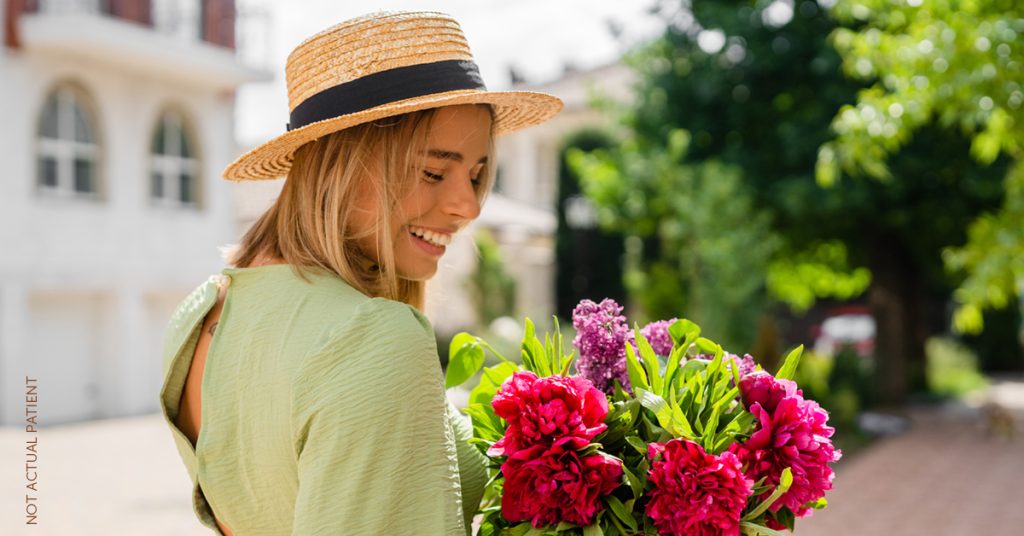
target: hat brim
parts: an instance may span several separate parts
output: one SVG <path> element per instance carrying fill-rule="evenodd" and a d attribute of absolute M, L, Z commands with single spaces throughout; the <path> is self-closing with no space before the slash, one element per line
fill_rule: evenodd
<path fill-rule="evenodd" d="M 225 179 L 236 181 L 276 179 L 287 175 L 295 152 L 300 146 L 330 133 L 378 119 L 425 109 L 463 104 L 490 104 L 495 111 L 495 136 L 513 132 L 524 128 L 542 123 L 557 114 L 563 108 L 563 102 L 556 97 L 543 93 L 520 91 L 497 92 L 474 90 L 459 90 L 398 101 L 359 112 L 319 121 L 285 133 L 245 153 L 226 168 L 223 173 Z"/>

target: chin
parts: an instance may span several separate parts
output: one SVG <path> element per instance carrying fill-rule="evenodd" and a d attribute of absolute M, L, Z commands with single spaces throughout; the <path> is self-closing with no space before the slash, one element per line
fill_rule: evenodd
<path fill-rule="evenodd" d="M 403 279 L 414 281 L 420 281 L 425 282 L 432 278 L 436 275 L 437 270 L 436 266 L 432 268 L 423 268 L 412 270 L 400 271 L 399 274 Z"/>

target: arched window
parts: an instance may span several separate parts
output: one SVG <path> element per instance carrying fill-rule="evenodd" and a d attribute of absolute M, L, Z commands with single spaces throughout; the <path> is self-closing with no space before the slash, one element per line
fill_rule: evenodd
<path fill-rule="evenodd" d="M 91 112 L 90 101 L 84 91 L 71 84 L 60 84 L 46 97 L 38 127 L 38 146 L 37 185 L 40 191 L 65 196 L 88 197 L 99 197 L 99 184 L 98 176 L 100 153 L 99 139 L 94 117 Z"/>
<path fill-rule="evenodd" d="M 198 178 L 200 166 L 188 126 L 183 115 L 178 110 L 167 110 L 161 114 L 152 140 L 151 151 L 150 197 L 158 205 L 198 207 Z"/>

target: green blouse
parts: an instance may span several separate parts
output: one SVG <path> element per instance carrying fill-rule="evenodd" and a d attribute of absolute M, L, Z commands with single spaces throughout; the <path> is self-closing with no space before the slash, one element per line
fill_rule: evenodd
<path fill-rule="evenodd" d="M 200 522 L 219 535 L 212 512 L 238 536 L 267 535 L 343 535 L 411 534 L 463 536 L 470 533 L 472 514 L 480 502 L 486 478 L 485 459 L 467 440 L 472 436 L 468 419 L 446 400 L 432 326 L 416 308 L 397 301 L 367 297 L 334 275 L 318 269 L 306 283 L 287 265 L 268 265 L 254 268 L 227 268 L 195 289 L 178 307 L 169 324 L 164 351 L 164 379 L 159 404 L 192 483 L 192 507 Z M 196 446 L 173 424 L 203 319 L 216 302 L 221 283 L 229 285 L 217 330 L 209 348 L 201 389 L 201 424 Z"/>

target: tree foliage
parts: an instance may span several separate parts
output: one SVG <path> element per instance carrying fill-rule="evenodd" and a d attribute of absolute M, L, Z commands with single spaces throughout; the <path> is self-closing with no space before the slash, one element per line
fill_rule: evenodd
<path fill-rule="evenodd" d="M 966 245 L 945 250 L 946 266 L 968 274 L 954 295 L 959 305 L 953 323 L 960 331 L 977 332 L 982 328 L 982 308 L 1001 308 L 1014 303 L 1024 291 L 1024 60 L 1024 48 L 1017 39 L 1024 31 L 1024 4 L 1014 0 L 838 0 L 831 13 L 846 26 L 834 31 L 830 40 L 843 57 L 844 72 L 871 84 L 858 93 L 857 101 L 841 108 L 831 124 L 838 137 L 820 148 L 816 176 L 821 183 L 832 184 L 842 175 L 867 175 L 884 181 L 892 179 L 890 160 L 920 132 L 935 123 L 959 130 L 971 139 L 971 154 L 979 163 L 990 164 L 1002 156 L 1009 161 L 1004 178 L 1006 196 L 1000 208 L 978 216 L 970 226 Z"/>
<path fill-rule="evenodd" d="M 681 230 L 698 240 L 659 241 L 643 248 L 644 270 L 630 284 L 630 289 L 654 286 L 643 301 L 660 306 L 658 293 L 688 307 L 686 314 L 712 327 L 703 315 L 719 301 L 718 314 L 756 314 L 775 299 L 803 311 L 821 297 L 848 299 L 867 291 L 879 325 L 880 376 L 891 382 L 884 387 L 888 400 L 899 401 L 908 387 L 923 387 L 924 342 L 927 335 L 945 329 L 943 306 L 963 276 L 946 271 L 941 252 L 967 241 L 967 224 L 1002 204 L 1007 159 L 984 162 L 971 157 L 972 138 L 957 126 L 933 118 L 884 157 L 891 181 L 851 178 L 823 187 L 820 176 L 835 168 L 845 146 L 836 137 L 836 118 L 855 106 L 875 81 L 849 78 L 843 70 L 848 61 L 832 45 L 843 30 L 834 16 L 815 1 L 722 0 L 663 0 L 660 4 L 669 26 L 663 37 L 631 54 L 626 61 L 640 74 L 635 101 L 622 115 L 633 137 L 619 149 L 595 156 L 583 178 L 606 223 L 617 221 L 639 236 L 673 237 Z M 711 184 L 734 191 L 732 199 L 715 198 L 711 217 L 700 216 L 695 188 L 711 188 Z M 707 286 L 687 266 L 707 266 L 705 258 L 719 259 L 715 267 L 729 265 L 715 276 L 722 282 Z M 711 244 L 731 244 L 707 254 L 695 248 L 720 233 L 726 237 Z M 724 322 L 738 330 L 754 330 L 744 317 Z M 736 308 L 732 291 L 745 295 L 746 309 Z M 833 162 L 822 159 L 831 150 Z"/>
<path fill-rule="evenodd" d="M 516 280 L 507 271 L 497 242 L 489 230 L 481 229 L 475 235 L 475 245 L 479 254 L 477 267 L 466 282 L 467 290 L 478 314 L 478 319 L 482 326 L 487 326 L 499 317 L 516 314 Z"/>
<path fill-rule="evenodd" d="M 579 170 L 584 190 L 598 207 L 598 219 L 605 227 L 622 231 L 631 236 L 632 252 L 627 257 L 626 287 L 639 300 L 649 318 L 657 319 L 684 316 L 700 318 L 707 330 L 722 339 L 748 348 L 751 343 L 764 292 L 762 275 L 780 242 L 772 233 L 768 213 L 754 206 L 752 193 L 737 168 L 713 161 L 692 165 L 683 164 L 692 141 L 686 131 L 676 130 L 670 133 L 665 150 L 652 150 L 630 139 L 614 151 L 600 150 L 589 153 L 573 150 L 567 154 L 570 165 Z M 645 250 L 635 247 L 648 237 L 651 247 Z"/>

